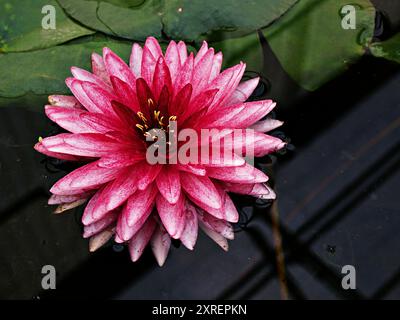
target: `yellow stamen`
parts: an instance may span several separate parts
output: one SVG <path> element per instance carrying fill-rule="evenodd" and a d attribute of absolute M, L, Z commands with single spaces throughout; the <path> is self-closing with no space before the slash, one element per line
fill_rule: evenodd
<path fill-rule="evenodd" d="M 145 123 L 147 123 L 147 119 L 146 118 L 142 112 L 137 112 L 138 117 Z"/>
<path fill-rule="evenodd" d="M 149 107 L 151 108 L 154 104 L 154 101 L 150 98 L 148 98 L 147 102 Z"/>
<path fill-rule="evenodd" d="M 143 125 L 137 124 L 136 125 L 137 129 L 138 128 L 142 131 L 144 131 L 144 129 Z"/>

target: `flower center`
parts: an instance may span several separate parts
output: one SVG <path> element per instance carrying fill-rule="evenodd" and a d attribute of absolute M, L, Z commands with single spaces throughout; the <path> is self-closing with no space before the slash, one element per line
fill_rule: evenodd
<path fill-rule="evenodd" d="M 154 101 L 150 97 L 147 101 L 148 109 L 147 115 L 140 111 L 136 113 L 137 117 L 136 122 L 136 128 L 142 133 L 144 137 L 151 136 L 150 130 L 155 129 L 161 129 L 168 133 L 170 125 L 169 122 L 177 120 L 177 116 L 173 115 L 168 117 L 167 112 L 162 113 L 162 111 L 155 107 Z M 155 141 L 157 137 L 153 137 L 153 141 Z"/>

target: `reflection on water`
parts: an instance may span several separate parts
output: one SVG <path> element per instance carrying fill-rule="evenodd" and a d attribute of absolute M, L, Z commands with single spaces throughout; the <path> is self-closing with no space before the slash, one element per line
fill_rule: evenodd
<path fill-rule="evenodd" d="M 279 199 L 273 204 L 235 195 L 234 200 L 241 212 L 241 219 L 236 227 L 236 240 L 230 243 L 230 250 L 227 254 L 205 237 L 201 236 L 193 253 L 182 247 L 173 247 L 164 268 L 159 268 L 148 251 L 138 263 L 131 263 L 126 248 L 110 244 L 94 254 L 88 254 L 87 241 L 81 238 L 80 208 L 67 215 L 53 216 L 47 203 L 48 189 L 68 168 L 46 160 L 31 148 L 39 136 L 47 136 L 56 129 L 42 113 L 12 106 L 0 110 L 0 170 L 1 174 L 0 187 L 0 297 L 30 299 L 96 297 L 144 299 L 235 298 L 251 299 L 322 298 L 398 298 L 400 294 L 400 263 L 398 233 L 400 226 L 397 191 L 400 186 L 400 91 L 400 69 L 389 62 L 365 58 L 344 75 L 312 94 L 307 95 L 293 84 L 273 60 L 269 64 L 274 72 L 262 92 L 281 102 L 277 111 L 279 119 L 285 120 L 283 130 L 296 148 L 283 155 L 259 160 L 259 166 L 270 173 Z M 41 291 L 41 267 L 47 264 L 55 265 L 57 272 L 57 290 Z M 344 290 L 341 286 L 341 270 L 343 265 L 354 265 L 357 272 L 357 290 Z M 293 96 L 289 98 L 288 88 L 294 88 Z"/>

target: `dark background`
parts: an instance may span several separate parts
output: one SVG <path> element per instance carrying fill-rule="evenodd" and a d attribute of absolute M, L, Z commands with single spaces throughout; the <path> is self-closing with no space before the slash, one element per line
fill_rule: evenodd
<path fill-rule="evenodd" d="M 58 129 L 39 111 L 11 106 L 0 110 L 0 299 L 95 298 L 150 299 L 355 299 L 400 299 L 400 211 L 400 66 L 394 63 L 366 56 L 342 75 L 312 93 L 303 91 L 287 75 L 264 42 L 265 63 L 271 75 L 257 91 L 256 95 L 274 98 L 279 102 L 275 116 L 286 124 L 276 133 L 291 142 L 286 153 L 259 160 L 258 165 L 272 173 L 278 200 L 271 206 L 243 197 L 235 197 L 235 202 L 241 211 L 241 222 L 237 227 L 236 239 L 230 243 L 228 254 L 201 233 L 193 253 L 184 248 L 172 247 L 164 268 L 159 268 L 148 249 L 138 263 L 131 263 L 126 247 L 110 244 L 92 255 L 88 251 L 88 242 L 81 237 L 82 228 L 79 222 L 81 210 L 58 216 L 52 215 L 52 208 L 47 205 L 48 189 L 65 172 L 52 161 L 35 152 L 32 148 L 38 137 L 52 134 Z M 380 11 L 376 36 L 382 40 L 399 30 L 400 6 L 398 1 L 373 1 Z M 57 272 L 57 290 L 41 290 L 41 267 L 46 264 L 55 265 Z M 343 265 L 354 265 L 357 272 L 357 290 L 343 290 L 341 286 Z"/>

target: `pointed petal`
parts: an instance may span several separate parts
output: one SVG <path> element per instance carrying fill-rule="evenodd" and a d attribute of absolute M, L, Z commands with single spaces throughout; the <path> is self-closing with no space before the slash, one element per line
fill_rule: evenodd
<path fill-rule="evenodd" d="M 148 48 L 155 60 L 158 60 L 159 57 L 162 56 L 162 51 L 160 46 L 158 42 L 155 38 L 150 36 L 146 39 L 145 46 L 143 47 Z"/>
<path fill-rule="evenodd" d="M 159 97 L 160 93 L 164 86 L 166 86 L 168 90 L 168 91 L 172 91 L 172 82 L 170 72 L 168 67 L 163 57 L 161 55 L 158 59 L 155 69 L 153 80 L 152 92 L 155 97 Z"/>
<path fill-rule="evenodd" d="M 264 183 L 248 184 L 234 183 L 230 183 L 225 182 L 223 185 L 224 189 L 230 192 L 241 194 L 246 194 L 251 195 L 262 198 L 263 199 L 275 199 L 276 195 L 274 191 L 268 186 Z"/>
<path fill-rule="evenodd" d="M 156 179 L 156 183 L 159 190 L 163 197 L 171 204 L 177 203 L 181 193 L 181 186 L 179 172 L 174 166 L 164 166 L 158 175 Z"/>
<path fill-rule="evenodd" d="M 119 212 L 113 211 L 108 213 L 105 216 L 98 220 L 88 225 L 84 225 L 84 230 L 83 237 L 86 238 L 90 237 L 100 232 L 114 223 L 117 219 Z"/>
<path fill-rule="evenodd" d="M 154 255 L 160 267 L 164 265 L 166 259 L 170 248 L 171 243 L 171 239 L 169 235 L 165 230 L 165 229 L 160 226 L 161 227 L 157 227 L 151 239 L 151 247 Z"/>
<path fill-rule="evenodd" d="M 261 171 L 246 163 L 245 165 L 238 167 L 231 167 L 221 168 L 213 167 L 207 168 L 207 174 L 211 177 L 220 180 L 237 183 L 259 183 L 268 181 L 268 177 Z"/>
<path fill-rule="evenodd" d="M 64 129 L 73 133 L 96 132 L 93 128 L 89 126 L 81 120 L 81 115 L 88 112 L 81 109 L 62 107 L 53 106 L 49 105 L 45 105 L 45 112 L 47 117 Z"/>
<path fill-rule="evenodd" d="M 256 78 L 245 81 L 239 84 L 237 88 L 235 90 L 232 95 L 227 101 L 226 105 L 232 105 L 245 102 L 250 96 L 256 88 L 259 82 L 260 77 L 256 77 Z"/>
<path fill-rule="evenodd" d="M 165 60 L 169 68 L 172 82 L 174 82 L 180 68 L 180 59 L 177 45 L 175 41 L 171 41 L 168 46 L 166 50 L 165 56 Z"/>
<path fill-rule="evenodd" d="M 141 75 L 141 70 L 142 60 L 143 50 L 141 46 L 137 43 L 134 43 L 132 47 L 132 49 L 130 57 L 130 67 L 136 78 L 139 78 Z"/>
<path fill-rule="evenodd" d="M 106 69 L 104 62 L 103 57 L 96 53 L 93 53 L 91 57 L 91 61 L 93 74 L 94 74 L 108 84 L 110 83 L 109 76 Z"/>
<path fill-rule="evenodd" d="M 184 209 L 186 217 L 185 227 L 182 234 L 181 233 L 180 239 L 184 246 L 190 250 L 194 250 L 193 249 L 197 240 L 198 232 L 198 230 L 197 211 L 189 201 L 186 201 L 186 208 Z"/>
<path fill-rule="evenodd" d="M 95 84 L 101 88 L 111 93 L 111 88 L 108 83 L 105 82 L 100 78 L 94 74 L 87 71 L 83 69 L 76 67 L 71 67 L 71 72 L 76 79 L 85 82 L 89 82 Z"/>
<path fill-rule="evenodd" d="M 186 60 L 184 64 L 181 68 L 177 77 L 174 85 L 175 89 L 175 93 L 179 92 L 186 84 L 191 83 L 192 79 L 193 70 L 194 64 L 194 56 L 192 52 Z"/>
<path fill-rule="evenodd" d="M 259 132 L 268 132 L 273 130 L 283 125 L 284 122 L 274 119 L 264 119 L 266 120 L 261 120 L 255 123 L 251 126 L 249 127 L 252 129 Z"/>
<path fill-rule="evenodd" d="M 129 242 L 129 250 L 131 258 L 133 262 L 137 261 L 139 259 L 152 236 L 156 227 L 156 222 L 151 217 L 145 224 L 140 231 L 135 234 L 131 239 Z"/>
<path fill-rule="evenodd" d="M 81 81 L 73 78 L 67 78 L 65 82 L 67 86 L 71 91 L 76 98 L 84 108 L 91 112 L 98 113 L 102 113 L 102 110 L 97 107 L 93 102 L 87 95 L 85 91 L 83 90 L 82 83 Z"/>
<path fill-rule="evenodd" d="M 102 191 L 100 197 L 103 200 L 97 204 L 94 210 L 93 215 L 95 219 L 101 216 L 103 216 L 108 212 L 119 207 L 121 205 L 136 191 L 136 178 L 137 172 L 135 172 L 133 168 L 128 168 L 121 172 L 119 176 L 113 181 L 107 184 L 105 188 Z"/>
<path fill-rule="evenodd" d="M 209 78 L 209 82 L 213 81 L 220 73 L 223 59 L 223 54 L 220 52 L 219 52 L 214 55 L 213 62 Z"/>
<path fill-rule="evenodd" d="M 145 46 L 143 49 L 142 61 L 141 70 L 141 77 L 145 80 L 148 85 L 151 85 L 153 80 L 153 76 L 155 69 L 155 68 L 157 61 L 155 57 L 152 54 L 149 48 Z"/>
<path fill-rule="evenodd" d="M 208 83 L 210 74 L 212 69 L 212 65 L 214 56 L 214 49 L 211 48 L 203 55 L 201 59 L 196 62 L 196 59 L 200 56 L 196 54 L 195 64 L 192 81 L 194 89 L 193 95 L 195 96 L 201 92 L 205 88 Z"/>
<path fill-rule="evenodd" d="M 228 222 L 222 219 L 218 219 L 211 215 L 199 209 L 198 213 L 198 217 L 201 222 L 208 228 L 218 233 L 224 237 L 230 240 L 234 240 L 234 233 L 232 225 Z"/>
<path fill-rule="evenodd" d="M 114 94 L 107 91 L 103 89 L 95 84 L 88 82 L 82 82 L 81 84 L 82 88 L 86 95 L 92 102 L 101 113 L 108 115 L 113 115 L 113 110 L 111 105 L 111 101 L 118 99 Z"/>
<path fill-rule="evenodd" d="M 100 157 L 108 154 L 112 152 L 118 152 L 121 148 L 121 144 L 117 143 L 116 141 L 98 133 L 92 133 L 70 134 L 65 133 L 42 139 L 42 143 L 50 152 L 56 152 L 78 156 L 95 157 Z"/>
<path fill-rule="evenodd" d="M 195 199 L 199 202 L 205 203 L 209 206 L 216 209 L 220 209 L 222 205 L 222 202 L 219 194 L 211 180 L 207 177 L 197 176 L 190 173 L 186 173 L 181 175 L 181 181 L 182 187 L 191 197 Z"/>
<path fill-rule="evenodd" d="M 128 226 L 138 229 L 143 224 L 150 213 L 155 203 L 155 199 L 158 193 L 157 188 L 153 185 L 149 185 L 144 191 L 138 190 L 129 198 L 127 203 L 123 210 L 122 215 L 125 216 Z"/>
<path fill-rule="evenodd" d="M 139 105 L 137 100 L 136 93 L 132 87 L 130 86 L 125 82 L 118 78 L 114 76 L 111 76 L 110 79 L 115 93 L 118 97 L 119 99 L 122 103 L 123 104 L 131 109 L 135 112 L 141 111 L 140 110 Z"/>
<path fill-rule="evenodd" d="M 104 48 L 103 51 L 104 62 L 108 73 L 110 76 L 114 76 L 118 78 L 126 83 L 133 88 L 134 88 L 136 78 L 135 77 L 132 71 L 126 64 L 124 61 L 108 48 Z"/>
<path fill-rule="evenodd" d="M 141 162 L 138 166 L 138 172 L 144 173 L 140 176 L 138 180 L 138 186 L 139 190 L 143 190 L 145 189 L 155 180 L 162 168 L 162 165 L 157 164 L 153 165 L 151 165 L 146 162 Z"/>
<path fill-rule="evenodd" d="M 97 160 L 79 168 L 73 171 L 55 183 L 50 190 L 51 193 L 61 195 L 69 195 L 82 193 L 86 189 L 92 189 L 98 187 L 103 184 L 112 180 L 119 174 L 120 170 L 119 168 L 115 169 L 102 168 L 98 166 Z"/>
<path fill-rule="evenodd" d="M 203 231 L 206 234 L 221 247 L 224 251 L 228 251 L 229 247 L 228 243 L 225 237 L 214 231 L 205 226 L 203 222 L 199 221 L 199 225 L 200 227 Z"/>
<path fill-rule="evenodd" d="M 157 210 L 164 227 L 173 238 L 178 239 L 181 235 L 184 229 L 185 225 L 185 219 L 186 217 L 184 209 L 184 203 L 185 199 L 183 195 L 181 195 L 177 203 L 171 205 L 162 195 L 157 195 L 156 202 Z"/>
<path fill-rule="evenodd" d="M 182 41 L 179 41 L 177 45 L 177 47 L 179 55 L 180 61 L 180 65 L 183 66 L 185 62 L 186 61 L 188 56 L 186 44 Z"/>

